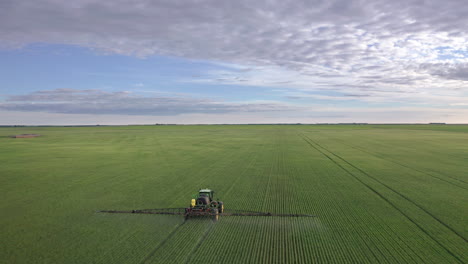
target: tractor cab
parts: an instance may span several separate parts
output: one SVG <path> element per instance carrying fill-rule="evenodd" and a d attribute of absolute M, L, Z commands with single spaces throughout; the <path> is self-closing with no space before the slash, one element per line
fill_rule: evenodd
<path fill-rule="evenodd" d="M 199 197 L 208 197 L 209 201 L 211 202 L 213 199 L 214 195 L 214 191 L 213 191 L 209 189 L 200 189 L 199 192 Z"/>

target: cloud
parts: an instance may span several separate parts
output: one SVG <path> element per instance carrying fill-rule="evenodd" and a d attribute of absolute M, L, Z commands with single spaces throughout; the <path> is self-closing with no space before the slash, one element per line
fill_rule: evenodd
<path fill-rule="evenodd" d="M 96 90 L 57 89 L 53 90 L 46 90 L 33 92 L 25 95 L 17 95 L 9 96 L 4 102 L 0 102 L 0 110 L 31 112 L 41 112 L 75 114 L 139 115 L 175 115 L 191 113 L 217 114 L 237 112 L 269 112 L 298 110 L 299 108 L 282 103 L 272 102 L 259 102 L 259 101 L 239 103 L 226 102 L 203 98 L 159 96 L 145 97 L 129 92 L 107 92 Z"/>
<path fill-rule="evenodd" d="M 227 1 L 214 0 L 194 1 L 180 0 L 160 1 L 138 0 L 134 1 L 122 0 L 107 1 L 85 0 L 68 1 L 46 0 L 25 1 L 5 0 L 0 3 L 0 32 L 4 45 L 21 45 L 37 42 L 75 44 L 100 49 L 107 52 L 143 56 L 155 54 L 167 54 L 186 57 L 227 61 L 247 62 L 293 66 L 290 62 L 323 65 L 335 69 L 349 69 L 365 61 L 377 63 L 395 59 L 410 59 L 418 55 L 433 56 L 432 46 L 448 46 L 453 49 L 466 49 L 468 16 L 465 0 L 447 0 L 442 4 L 436 0 L 422 1 L 414 0 L 357 0 L 305 1 L 291 0 Z"/>
<path fill-rule="evenodd" d="M 420 65 L 420 69 L 427 72 L 432 75 L 440 77 L 451 80 L 459 80 L 468 81 L 468 62 L 466 63 L 455 64 L 449 63 L 428 63 Z"/>
<path fill-rule="evenodd" d="M 91 48 L 99 52 L 144 57 L 159 54 L 219 62 L 233 70 L 213 71 L 191 81 L 241 85 L 278 87 L 309 92 L 323 90 L 338 91 L 344 94 L 366 95 L 359 98 L 362 102 L 444 103 L 448 106 L 468 101 L 467 65 L 468 61 L 468 7 L 465 0 L 428 1 L 412 0 L 257 0 L 202 0 L 198 1 L 178 0 L 115 0 L 111 1 L 81 0 L 72 1 L 44 0 L 25 1 L 3 0 L 0 4 L 0 46 L 12 48 L 40 42 L 77 45 Z M 183 99 L 168 98 L 171 105 L 182 104 L 188 111 L 232 111 L 233 106 L 223 103 L 215 110 L 214 102 L 201 100 L 191 105 Z M 139 112 L 123 101 L 146 104 L 149 99 L 114 94 L 114 101 L 120 96 L 126 98 L 119 103 L 129 112 Z M 149 112 L 180 113 L 159 100 L 160 109 L 151 105 Z M 56 102 L 56 111 L 85 111 L 82 106 L 73 109 Z M 32 106 L 18 103 L 16 107 L 39 109 L 44 103 Z M 89 104 L 87 112 L 99 111 Z"/>

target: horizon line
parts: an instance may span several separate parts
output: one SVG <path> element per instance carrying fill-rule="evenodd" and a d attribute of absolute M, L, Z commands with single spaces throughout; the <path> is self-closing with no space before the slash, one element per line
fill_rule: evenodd
<path fill-rule="evenodd" d="M 468 125 L 468 123 L 446 123 L 442 122 L 416 123 L 385 123 L 345 122 L 340 122 L 338 123 L 197 123 L 193 124 L 187 123 L 165 123 L 143 124 L 107 124 L 103 125 L 99 124 L 87 124 L 75 125 L 71 124 L 65 125 L 50 125 L 46 124 L 40 125 L 0 125 L 0 127 L 89 127 L 112 126 L 181 126 L 214 125 Z"/>

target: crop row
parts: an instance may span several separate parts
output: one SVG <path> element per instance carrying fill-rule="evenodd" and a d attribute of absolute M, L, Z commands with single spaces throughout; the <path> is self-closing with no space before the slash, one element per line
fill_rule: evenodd
<path fill-rule="evenodd" d="M 1 219 L 2 233 L 8 244 L 2 246 L 2 260 L 21 263 L 41 262 L 49 263 L 305 263 L 468 263 L 466 236 L 467 198 L 464 182 L 468 182 L 461 171 L 466 168 L 463 140 L 468 140 L 468 136 L 462 133 L 409 131 L 321 126 L 228 126 L 184 127 L 169 127 L 89 128 L 69 129 L 49 128 L 37 133 L 46 135 L 28 142 L 0 139 L 5 146 L 0 151 L 0 159 L 5 198 L 1 204 L 9 216 Z M 311 214 L 316 217 L 296 217 L 222 216 L 217 223 L 207 219 L 191 219 L 185 222 L 182 216 L 152 215 L 108 215 L 94 213 L 100 209 L 119 209 L 123 210 L 188 206 L 192 194 L 204 187 L 216 190 L 215 196 L 222 199 L 227 210 L 232 209 L 279 213 Z M 438 158 L 446 170 L 437 169 Z M 424 141 L 429 137 L 434 141 Z"/>

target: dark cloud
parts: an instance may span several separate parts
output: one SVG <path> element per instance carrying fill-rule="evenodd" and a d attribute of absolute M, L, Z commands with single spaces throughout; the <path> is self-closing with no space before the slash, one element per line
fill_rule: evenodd
<path fill-rule="evenodd" d="M 298 96 L 286 96 L 284 97 L 288 99 L 297 100 L 304 99 L 304 97 Z"/>
<path fill-rule="evenodd" d="M 428 63 L 420 65 L 420 69 L 427 72 L 432 75 L 441 77 L 447 79 L 468 81 L 468 63 L 453 64 L 451 63 Z M 466 88 L 468 88 L 468 84 L 467 82 Z"/>
<path fill-rule="evenodd" d="M 104 114 L 127 115 L 171 115 L 200 113 L 209 114 L 214 114 L 238 112 L 263 112 L 297 110 L 298 108 L 279 103 L 269 102 L 238 103 L 231 103 L 200 98 L 158 96 L 160 97 L 146 97 L 140 96 L 127 92 L 106 92 L 95 90 L 56 89 L 52 90 L 39 91 L 24 95 L 9 96 L 5 102 L 0 102 L 0 109 L 11 111 L 24 111 L 77 114 Z"/>

